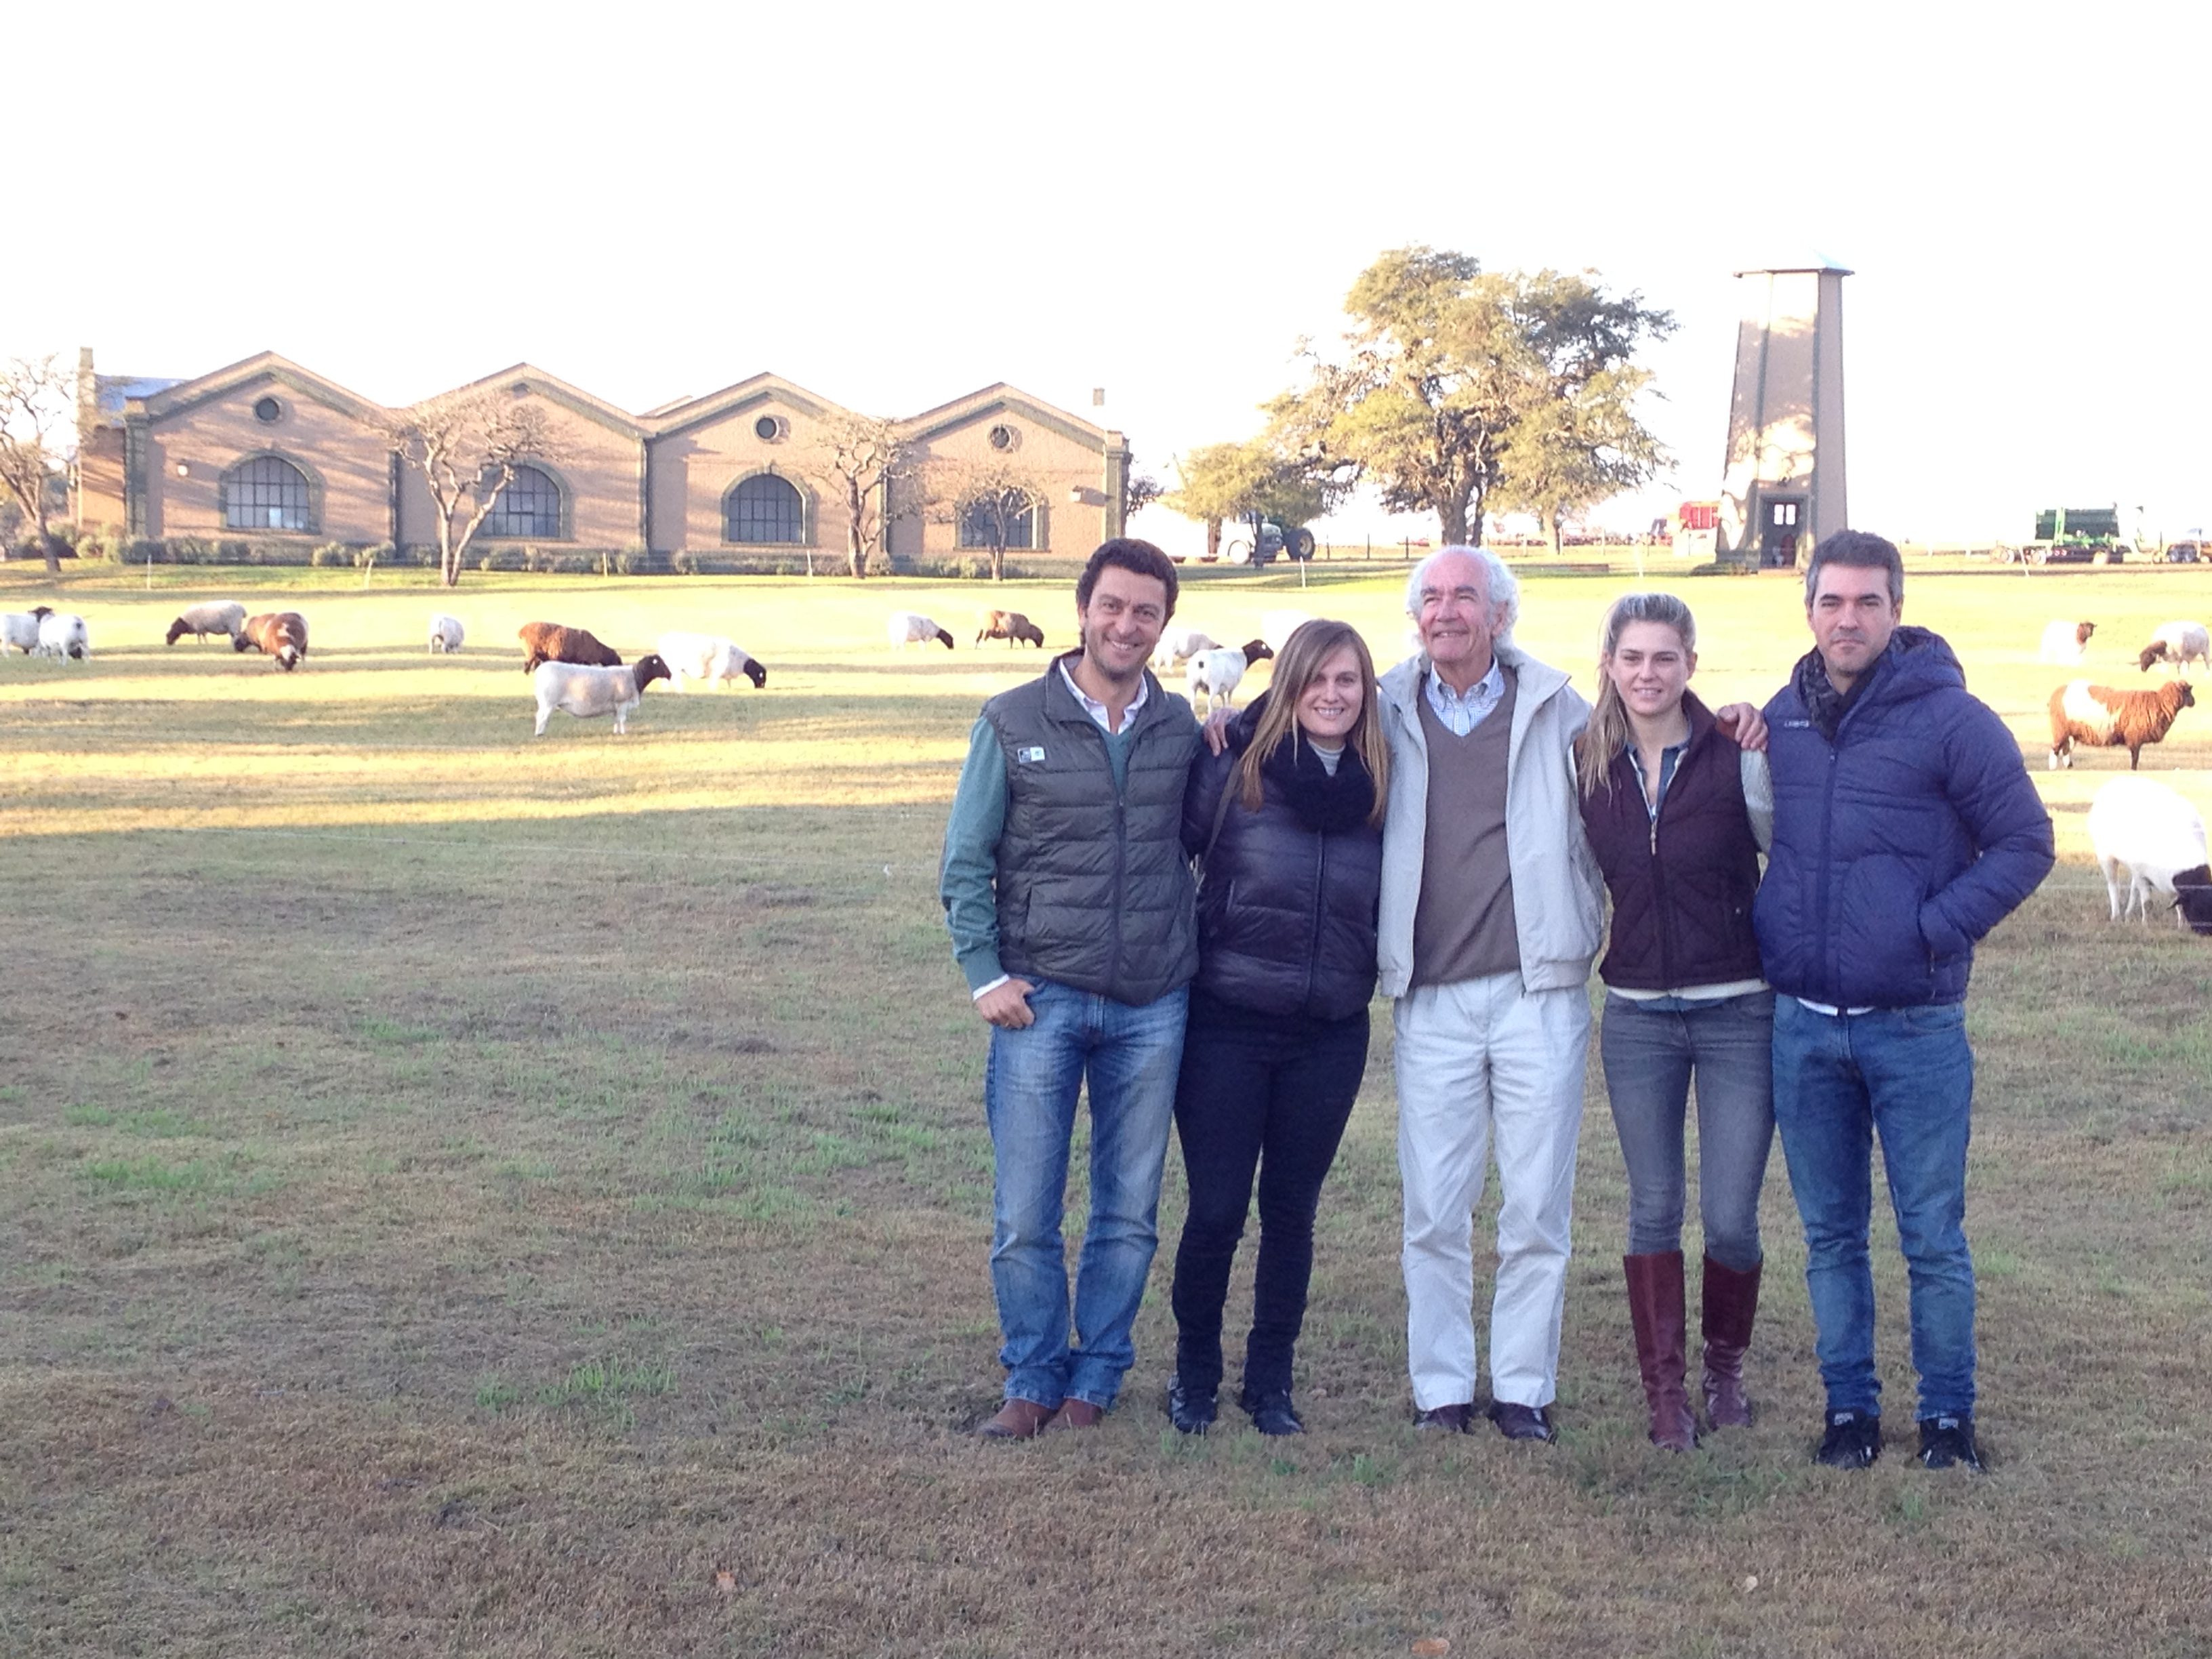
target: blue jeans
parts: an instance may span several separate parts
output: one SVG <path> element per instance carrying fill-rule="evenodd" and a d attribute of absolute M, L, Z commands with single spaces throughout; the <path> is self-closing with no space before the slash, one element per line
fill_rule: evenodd
<path fill-rule="evenodd" d="M 1934 1005 L 1830 1017 L 1778 995 L 1773 1042 L 1775 1116 L 1808 1246 L 1808 1284 L 1829 1411 L 1878 1411 L 1880 1387 L 1874 1360 L 1875 1304 L 1869 1254 L 1872 1139 L 1877 1133 L 1909 1279 L 1911 1356 L 1919 1377 L 1918 1419 L 1971 1413 L 1975 1404 L 1974 1276 L 1963 1223 L 1973 1064 L 1960 1005 Z"/>
<path fill-rule="evenodd" d="M 996 1169 L 992 1275 L 1002 1331 L 1006 1395 L 1056 1409 L 1069 1396 L 1109 1408 L 1134 1358 L 1131 1333 L 1157 1243 L 1157 1207 L 1184 1034 L 1188 993 L 1182 988 L 1144 1006 L 1134 1006 L 1046 981 L 1028 999 L 1036 1023 L 1022 1030 L 993 1027 L 984 1091 Z M 1088 1218 L 1077 1269 L 1073 1322 L 1081 1346 L 1071 1352 L 1070 1301 L 1061 1226 L 1079 1091 L 1087 1082 L 1091 1116 Z"/>

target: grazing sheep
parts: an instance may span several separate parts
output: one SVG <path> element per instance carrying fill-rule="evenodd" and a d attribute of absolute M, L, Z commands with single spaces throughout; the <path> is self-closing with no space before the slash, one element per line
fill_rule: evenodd
<path fill-rule="evenodd" d="M 434 612 L 430 615 L 428 637 L 429 653 L 453 653 L 461 650 L 465 636 L 464 626 L 459 619 L 447 614 Z"/>
<path fill-rule="evenodd" d="M 2179 672 L 2193 659 L 2212 668 L 2212 635 L 2203 623 L 2179 620 L 2161 625 L 2154 635 L 2152 643 L 2140 653 L 2139 668 L 2147 672 L 2154 664 L 2162 660 L 2171 662 Z"/>
<path fill-rule="evenodd" d="M 607 667 L 622 665 L 622 658 L 585 629 L 534 621 L 518 629 L 518 637 L 526 647 L 525 673 L 532 673 L 544 662 L 556 662 Z"/>
<path fill-rule="evenodd" d="M 2205 827 L 2197 810 L 2175 791 L 2154 781 L 2129 776 L 2113 778 L 2098 791 L 2087 814 L 2087 826 L 2098 862 L 2107 884 L 2111 921 L 2118 921 L 2137 910 L 2147 925 L 2148 897 L 2153 890 L 2172 897 L 2177 927 L 2185 926 L 2201 934 L 2212 933 L 2212 864 L 2208 863 Z M 2118 871 L 2128 871 L 2127 898 L 2123 903 Z"/>
<path fill-rule="evenodd" d="M 1157 671 L 1164 671 L 1203 652 L 1220 648 L 1218 642 L 1197 629 L 1171 625 L 1164 629 L 1152 659 L 1152 666 Z"/>
<path fill-rule="evenodd" d="M 2128 747 L 2131 770 L 2137 769 L 2141 747 L 2161 741 L 2181 708 L 2194 706 L 2194 695 L 2186 681 L 2172 680 L 2154 691 L 2133 691 L 2075 681 L 2054 690 L 2048 702 L 2053 738 L 2048 769 L 2073 766 L 2073 745 Z"/>
<path fill-rule="evenodd" d="M 1191 659 L 1186 672 L 1187 690 L 1194 704 L 1202 695 L 1208 699 L 1209 712 L 1214 707 L 1233 707 L 1233 691 L 1251 664 L 1276 654 L 1264 641 L 1255 640 L 1240 650 L 1218 648 L 1200 653 Z"/>
<path fill-rule="evenodd" d="M 0 612 L 0 656 L 10 649 L 20 651 L 27 656 L 37 652 L 40 622 L 52 613 L 51 607 L 40 605 L 27 612 Z"/>
<path fill-rule="evenodd" d="M 953 636 L 930 617 L 909 611 L 894 611 L 887 617 L 887 633 L 890 642 L 895 647 L 902 647 L 910 643 L 925 643 L 933 640 L 941 642 L 949 651 L 954 647 Z"/>
<path fill-rule="evenodd" d="M 1043 631 L 1021 612 L 988 609 L 979 612 L 979 629 L 975 641 L 978 645 L 987 639 L 1003 639 L 1010 644 L 1026 643 L 1042 648 L 1045 642 Z"/>
<path fill-rule="evenodd" d="M 1316 619 L 1311 613 L 1296 610 L 1275 610 L 1263 612 L 1261 620 L 1261 637 L 1275 650 L 1279 651 L 1299 626 Z"/>
<path fill-rule="evenodd" d="M 289 672 L 303 660 L 307 652 L 307 626 L 303 617 L 297 612 L 262 613 L 248 619 L 233 641 L 236 653 L 255 648 L 274 659 L 276 666 Z"/>
<path fill-rule="evenodd" d="M 639 704 L 645 687 L 654 680 L 672 678 L 667 663 L 657 653 L 648 653 L 629 666 L 605 666 L 550 661 L 541 664 L 533 673 L 537 707 L 534 735 L 543 736 L 551 713 L 557 708 L 581 719 L 611 714 L 616 734 L 625 734 L 627 713 Z"/>
<path fill-rule="evenodd" d="M 64 660 L 86 661 L 90 654 L 88 627 L 82 617 L 71 613 L 54 613 L 50 611 L 39 619 L 37 642 L 33 654 L 54 657 Z"/>
<path fill-rule="evenodd" d="M 678 691 L 688 691 L 690 680 L 698 680 L 710 686 L 720 684 L 732 684 L 740 673 L 749 678 L 757 690 L 764 687 L 767 673 L 765 667 L 728 639 L 696 633 L 672 632 L 661 635 L 657 643 L 658 654 L 667 663 L 672 684 Z"/>
<path fill-rule="evenodd" d="M 2087 644 L 2094 631 L 2095 624 L 2089 621 L 2072 622 L 2057 619 L 2047 623 L 2042 637 L 2040 660 L 2048 664 L 2071 665 L 2081 661 Z"/>
<path fill-rule="evenodd" d="M 245 605 L 236 602 L 204 602 L 188 606 L 169 626 L 165 642 L 173 647 L 185 633 L 195 635 L 197 642 L 204 643 L 210 634 L 219 634 L 234 641 L 247 615 Z"/>

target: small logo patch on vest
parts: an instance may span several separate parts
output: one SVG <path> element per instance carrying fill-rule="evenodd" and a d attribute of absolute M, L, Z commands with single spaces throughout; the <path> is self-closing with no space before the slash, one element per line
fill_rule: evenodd
<path fill-rule="evenodd" d="M 1015 758 L 1019 764 L 1031 764 L 1042 763 L 1045 758 L 1045 750 L 1041 744 L 1019 747 L 1015 752 Z"/>

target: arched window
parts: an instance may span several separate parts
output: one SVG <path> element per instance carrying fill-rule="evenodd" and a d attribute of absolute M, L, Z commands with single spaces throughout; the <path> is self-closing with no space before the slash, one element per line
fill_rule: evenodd
<path fill-rule="evenodd" d="M 788 480 L 772 474 L 760 474 L 740 481 L 725 498 L 725 538 L 729 543 L 802 544 L 805 540 L 804 501 L 797 489 Z"/>
<path fill-rule="evenodd" d="M 546 472 L 530 465 L 517 465 L 514 477 L 484 520 L 478 533 L 486 537 L 544 540 L 562 538 L 560 487 Z"/>
<path fill-rule="evenodd" d="M 307 478 L 299 467 L 277 456 L 259 456 L 244 462 L 223 476 L 226 526 L 236 530 L 310 531 L 313 527 L 311 495 Z"/>
<path fill-rule="evenodd" d="M 957 545 L 963 549 L 988 549 L 996 545 L 1009 550 L 1030 550 L 1035 546 L 1036 507 L 1024 492 L 1016 489 L 986 493 L 969 501 L 962 509 L 958 525 Z"/>

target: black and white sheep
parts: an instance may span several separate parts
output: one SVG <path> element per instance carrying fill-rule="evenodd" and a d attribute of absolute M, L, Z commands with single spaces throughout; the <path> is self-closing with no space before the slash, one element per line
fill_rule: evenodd
<path fill-rule="evenodd" d="M 465 626 L 459 619 L 448 614 L 434 612 L 429 617 L 428 637 L 428 650 L 432 654 L 458 653 L 463 647 L 465 636 Z"/>
<path fill-rule="evenodd" d="M 2081 662 L 2086 647 L 2095 629 L 2095 624 L 2088 621 L 2071 622 L 2056 618 L 2047 623 L 2043 634 L 2040 652 L 2040 660 L 2048 664 L 2071 665 Z"/>
<path fill-rule="evenodd" d="M 219 634 L 234 642 L 247 616 L 246 608 L 240 603 L 209 601 L 190 605 L 169 625 L 165 642 L 172 647 L 187 633 L 195 635 L 197 643 L 204 643 L 210 634 Z"/>
<path fill-rule="evenodd" d="M 627 714 L 641 702 L 645 687 L 654 680 L 671 678 L 668 665 L 657 653 L 648 653 L 629 666 L 606 666 L 550 661 L 539 665 L 533 673 L 537 708 L 534 735 L 543 736 L 552 712 L 558 709 L 581 719 L 611 714 L 615 733 L 625 734 Z"/>
<path fill-rule="evenodd" d="M 1022 612 L 987 608 L 978 613 L 979 629 L 975 641 L 978 645 L 988 639 L 1003 639 L 1010 644 L 1026 643 L 1042 648 L 1045 642 L 1043 631 Z"/>
<path fill-rule="evenodd" d="M 2077 680 L 2054 690 L 2048 702 L 2052 736 L 2048 769 L 2073 766 L 2073 746 L 2125 746 L 2130 751 L 2131 772 L 2138 768 L 2141 748 L 2161 741 L 2181 709 L 2194 705 L 2194 695 L 2186 681 L 2172 680 L 2154 690 L 2126 690 Z"/>
<path fill-rule="evenodd" d="M 913 643 L 941 642 L 949 651 L 954 647 L 953 636 L 933 619 L 921 614 L 908 611 L 894 611 L 887 617 L 886 629 L 889 643 L 899 648 Z"/>
<path fill-rule="evenodd" d="M 658 654 L 666 661 L 672 684 L 678 691 L 688 690 L 690 680 L 697 680 L 708 686 L 733 683 L 740 674 L 750 679 L 756 689 L 763 689 L 768 673 L 763 665 L 727 638 L 687 632 L 672 632 L 662 635 L 657 642 Z"/>
<path fill-rule="evenodd" d="M 88 629 L 83 617 L 72 613 L 48 612 L 39 619 L 37 642 L 33 654 L 81 662 L 88 659 L 90 653 Z"/>
<path fill-rule="evenodd" d="M 2139 654 L 2139 670 L 2148 672 L 2155 663 L 2166 660 L 2181 672 L 2192 659 L 2212 668 L 2212 635 L 2203 623 L 2176 620 L 2162 625 L 2154 633 L 2152 642 Z"/>
<path fill-rule="evenodd" d="M 526 649 L 525 673 L 533 673 L 543 663 L 556 662 L 610 667 L 623 665 L 619 654 L 597 640 L 588 630 L 543 622 L 526 623 L 517 633 Z"/>
<path fill-rule="evenodd" d="M 298 612 L 262 613 L 248 619 L 233 641 L 234 651 L 241 653 L 252 647 L 274 659 L 275 666 L 290 672 L 307 654 L 307 626 L 302 616 Z"/>
<path fill-rule="evenodd" d="M 1274 657 L 1275 651 L 1263 641 L 1253 640 L 1240 650 L 1219 648 L 1202 652 L 1192 658 L 1186 671 L 1187 690 L 1194 704 L 1203 696 L 1208 700 L 1209 711 L 1214 707 L 1233 707 L 1233 693 L 1249 665 L 1260 660 Z"/>
<path fill-rule="evenodd" d="M 1152 666 L 1157 671 L 1164 672 L 1204 652 L 1219 648 L 1218 641 L 1195 628 L 1171 625 L 1163 630 L 1152 658 Z"/>
<path fill-rule="evenodd" d="M 2098 791 L 2087 815 L 2087 827 L 2097 860 L 2107 884 L 2111 921 L 2118 921 L 2137 911 L 2147 924 L 2149 894 L 2155 890 L 2172 898 L 2176 922 L 2201 934 L 2212 933 L 2212 863 L 2208 863 L 2206 833 L 2201 815 L 2184 797 L 2163 784 L 2135 775 L 2113 778 Z M 2124 870 L 2129 877 L 2124 902 L 2119 877 Z"/>
<path fill-rule="evenodd" d="M 28 656 L 36 653 L 39 646 L 40 625 L 44 618 L 52 614 L 51 606 L 40 605 L 29 611 L 0 613 L 0 655 L 4 655 L 9 649 L 19 651 Z"/>

